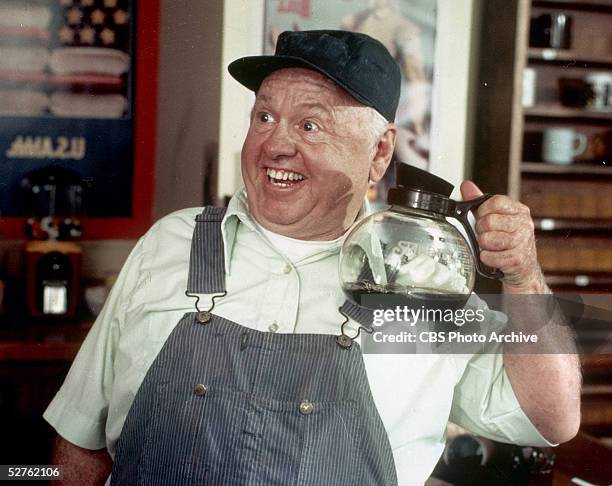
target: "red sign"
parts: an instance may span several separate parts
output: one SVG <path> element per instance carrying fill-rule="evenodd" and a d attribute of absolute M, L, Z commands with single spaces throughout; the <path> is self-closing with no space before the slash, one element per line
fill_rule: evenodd
<path fill-rule="evenodd" d="M 310 18 L 311 15 L 310 0 L 279 0 L 278 13 L 294 13 L 299 15 L 304 18 Z"/>

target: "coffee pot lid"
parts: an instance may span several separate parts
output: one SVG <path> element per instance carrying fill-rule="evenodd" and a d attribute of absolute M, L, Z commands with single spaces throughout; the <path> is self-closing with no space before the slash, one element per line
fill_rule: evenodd
<path fill-rule="evenodd" d="M 399 162 L 396 162 L 396 184 L 401 187 L 408 189 L 431 193 L 443 196 L 449 198 L 452 192 L 455 187 L 447 181 L 427 171 L 418 168 L 414 166 Z"/>
<path fill-rule="evenodd" d="M 396 186 L 388 190 L 387 202 L 398 210 L 402 208 L 409 208 L 423 210 L 452 217 L 454 210 L 454 201 L 449 198 L 455 186 L 445 180 L 417 167 L 397 162 L 396 167 Z"/>

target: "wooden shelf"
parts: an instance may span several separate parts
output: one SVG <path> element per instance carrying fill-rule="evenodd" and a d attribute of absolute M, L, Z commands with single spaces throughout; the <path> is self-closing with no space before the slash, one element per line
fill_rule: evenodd
<path fill-rule="evenodd" d="M 609 484 L 612 473 L 612 450 L 598 440 L 581 431 L 578 436 L 554 449 L 556 456 L 552 486 L 574 486 L 578 484 L 572 478 L 579 478 L 583 480 L 583 484 Z M 534 484 L 544 484 L 544 482 Z"/>
<path fill-rule="evenodd" d="M 552 218 L 534 218 L 535 230 L 543 232 L 569 231 L 595 233 L 606 233 L 612 236 L 612 220 L 600 219 L 582 219 Z"/>
<path fill-rule="evenodd" d="M 541 162 L 523 162 L 521 165 L 521 172 L 525 174 L 562 175 L 574 175 L 578 176 L 589 175 L 612 177 L 612 167 L 596 165 L 580 164 L 570 164 L 566 165 Z"/>
<path fill-rule="evenodd" d="M 612 67 L 612 55 L 604 56 L 591 56 L 569 50 L 544 48 L 534 48 L 532 47 L 528 49 L 528 58 L 532 61 L 548 63 L 562 63 L 564 67 L 568 67 L 566 63 L 571 63 L 571 67 Z"/>
<path fill-rule="evenodd" d="M 599 111 L 576 108 L 571 108 L 556 104 L 541 104 L 526 108 L 524 110 L 525 116 L 530 117 L 550 118 L 559 119 L 580 119 L 598 121 L 612 121 L 612 110 L 608 111 Z"/>
<path fill-rule="evenodd" d="M 547 283 L 559 294 L 612 295 L 612 267 L 609 253 L 612 248 L 612 214 L 608 211 L 612 180 L 612 159 L 602 156 L 584 155 L 594 160 L 578 161 L 567 165 L 542 162 L 543 139 L 541 135 L 546 129 L 557 126 L 582 131 L 591 138 L 612 129 L 612 109 L 598 110 L 581 106 L 564 106 L 559 99 L 559 78 L 584 78 L 594 71 L 612 72 L 612 55 L 605 42 L 612 20 L 612 0 L 527 0 L 520 2 L 506 2 L 502 0 L 486 0 L 483 9 L 488 28 L 482 31 L 479 46 L 484 56 L 479 68 L 477 96 L 479 100 L 475 128 L 473 176 L 483 187 L 492 187 L 532 207 L 537 234 L 539 255 Z M 529 46 L 531 19 L 543 14 L 564 12 L 572 17 L 572 43 L 569 49 L 544 49 Z M 535 106 L 523 107 L 521 89 L 525 65 L 537 69 L 537 100 Z M 496 89 L 491 93 L 489 82 L 496 79 Z"/>
<path fill-rule="evenodd" d="M 532 4 L 535 7 L 543 7 L 548 8 L 553 7 L 578 10 L 594 10 L 599 12 L 612 11 L 612 1 L 608 0 L 533 0 Z"/>
<path fill-rule="evenodd" d="M 612 289 L 612 273 L 605 272 L 597 273 L 582 273 L 578 272 L 574 273 L 560 272 L 545 272 L 545 276 L 546 282 L 549 286 L 580 289 L 595 288 L 601 288 L 603 287 Z"/>
<path fill-rule="evenodd" d="M 77 354 L 81 344 L 80 342 L 58 343 L 39 343 L 14 341 L 16 342 L 0 342 L 0 362 L 29 361 L 60 361 L 71 362 Z"/>
<path fill-rule="evenodd" d="M 71 362 L 74 358 L 92 324 L 91 322 L 75 323 L 70 324 L 50 323 L 37 325 L 25 322 L 19 324 L 0 321 L 0 362 L 39 362 L 44 361 Z"/>
<path fill-rule="evenodd" d="M 612 385 L 582 385 L 582 394 L 596 395 L 600 395 L 607 394 L 612 395 Z"/>
<path fill-rule="evenodd" d="M 598 379 L 612 375 L 612 355 L 582 355 L 580 358 L 585 377 L 590 377 Z"/>

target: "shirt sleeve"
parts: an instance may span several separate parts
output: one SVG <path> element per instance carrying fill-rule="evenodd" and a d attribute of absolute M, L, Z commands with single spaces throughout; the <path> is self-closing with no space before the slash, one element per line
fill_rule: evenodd
<path fill-rule="evenodd" d="M 455 388 L 452 406 L 449 420 L 463 427 L 473 433 L 496 441 L 527 446 L 538 446 L 543 447 L 556 445 L 545 439 L 532 423 L 521 408 L 503 364 L 503 345 L 500 343 L 492 345 L 486 349 L 486 353 L 455 356 L 459 370 L 464 370 Z M 502 329 L 508 319 L 503 313 L 487 309 L 490 326 Z"/>
<path fill-rule="evenodd" d="M 140 240 L 129 255 L 100 313 L 82 345 L 60 389 L 44 413 L 43 418 L 66 440 L 80 447 L 94 450 L 105 448 L 105 426 L 114 374 L 113 369 L 114 355 L 125 318 L 126 303 L 136 286 L 142 257 L 142 240 Z"/>

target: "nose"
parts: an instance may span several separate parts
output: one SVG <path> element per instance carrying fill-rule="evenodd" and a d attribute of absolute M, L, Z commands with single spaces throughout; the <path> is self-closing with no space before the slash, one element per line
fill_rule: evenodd
<path fill-rule="evenodd" d="M 290 157 L 296 155 L 296 148 L 295 143 L 291 136 L 286 123 L 284 121 L 277 124 L 269 133 L 263 145 L 263 148 L 267 156 L 272 159 L 276 159 L 282 157 Z"/>

